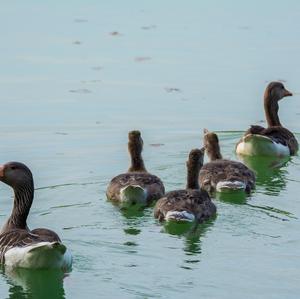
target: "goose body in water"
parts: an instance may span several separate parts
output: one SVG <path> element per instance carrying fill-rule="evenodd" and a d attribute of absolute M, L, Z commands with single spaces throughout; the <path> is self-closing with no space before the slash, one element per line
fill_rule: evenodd
<path fill-rule="evenodd" d="M 186 189 L 172 191 L 167 193 L 157 201 L 154 211 L 154 217 L 162 221 L 186 221 L 190 222 L 194 221 L 201 222 L 210 218 L 216 213 L 216 207 L 210 198 L 209 194 L 204 190 L 200 189 L 198 180 L 199 176 L 199 171 L 203 165 L 204 149 L 194 149 L 189 153 L 189 157 L 187 163 L 187 184 Z"/>
<path fill-rule="evenodd" d="M 222 192 L 238 190 L 246 191 L 248 194 L 255 186 L 255 176 L 254 172 L 241 162 L 223 159 L 220 150 L 218 135 L 205 129 L 204 132 L 204 144 L 205 150 L 210 160 L 211 161 L 207 163 L 201 168 L 199 176 L 200 186 L 204 189 L 209 192 L 216 192 L 214 191 Z"/>
<path fill-rule="evenodd" d="M 163 196 L 165 192 L 164 186 L 161 180 L 156 176 L 149 173 L 146 169 L 142 157 L 143 141 L 139 131 L 132 131 L 128 133 L 129 140 L 128 145 L 128 149 L 131 159 L 131 165 L 127 172 L 114 177 L 110 182 L 107 188 L 106 194 L 108 199 L 121 204 L 129 205 L 133 205 L 137 204 L 142 205 L 147 205 Z"/>
<path fill-rule="evenodd" d="M 278 114 L 279 107 L 278 102 L 285 97 L 292 96 L 292 93 L 287 90 L 281 82 L 271 82 L 266 88 L 264 96 L 264 108 L 268 127 L 266 128 L 256 125 L 251 126 L 245 133 L 241 140 L 238 143 L 236 147 L 236 153 L 241 155 L 260 156 L 274 156 L 283 157 L 296 154 L 298 150 L 298 143 L 293 133 L 281 125 Z"/>
<path fill-rule="evenodd" d="M 2 228 L 0 235 L 0 262 L 6 266 L 15 267 L 40 269 L 45 268 L 59 268 L 65 270 L 69 269 L 72 263 L 72 259 L 71 255 L 56 233 L 50 230 L 44 228 L 40 228 L 32 230 L 29 229 L 26 221 L 33 201 L 34 193 L 34 184 L 32 174 L 27 166 L 18 162 L 10 162 L 0 166 L 0 180 L 14 189 L 14 202 L 12 212 L 6 223 Z"/>

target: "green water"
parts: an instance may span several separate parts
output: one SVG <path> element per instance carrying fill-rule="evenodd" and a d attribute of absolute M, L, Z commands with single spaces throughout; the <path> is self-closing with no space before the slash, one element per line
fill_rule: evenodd
<path fill-rule="evenodd" d="M 296 95 L 280 102 L 280 116 L 283 123 L 294 132 L 300 132 L 300 84 L 299 35 L 300 4 L 297 0 L 279 1 L 191 1 L 49 1 L 29 1 L 1 1 L 0 94 L 1 111 L 0 124 L 0 153 L 2 162 L 14 160 L 25 162 L 33 171 L 36 189 L 35 198 L 28 221 L 30 228 L 47 227 L 57 231 L 74 256 L 73 270 L 68 274 L 46 271 L 2 271 L 0 275 L 0 298 L 11 298 L 199 298 L 298 298 L 300 269 L 299 239 L 300 221 L 300 161 L 298 155 L 287 161 L 249 161 L 258 173 L 256 190 L 248 197 L 241 195 L 218 195 L 215 200 L 218 210 L 217 217 L 204 225 L 190 227 L 160 224 L 153 219 L 153 207 L 136 211 L 121 211 L 105 199 L 105 192 L 108 180 L 128 168 L 127 131 L 141 129 L 144 142 L 144 156 L 147 169 L 162 178 L 168 191 L 185 186 L 185 163 L 189 149 L 202 146 L 202 131 L 204 127 L 218 131 L 224 156 L 235 159 L 234 146 L 250 123 L 263 123 L 262 95 L 267 81 L 284 79 L 287 88 Z M 6 185 L 0 184 L 0 223 L 4 222 L 11 210 L 12 192 Z"/>

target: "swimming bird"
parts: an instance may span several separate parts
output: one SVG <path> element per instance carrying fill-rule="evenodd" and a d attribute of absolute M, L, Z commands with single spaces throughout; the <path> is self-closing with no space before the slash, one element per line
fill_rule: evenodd
<path fill-rule="evenodd" d="M 207 191 L 210 192 L 218 191 L 219 192 L 239 190 L 243 190 L 249 193 L 255 186 L 255 176 L 254 172 L 241 162 L 223 159 L 220 150 L 219 142 L 217 134 L 213 132 L 210 132 L 206 129 L 204 129 L 204 145 L 206 153 L 209 157 L 210 161 L 203 166 L 200 171 L 199 178 L 200 186 Z"/>
<path fill-rule="evenodd" d="M 285 97 L 292 96 L 291 92 L 287 90 L 281 82 L 271 82 L 266 88 L 264 96 L 264 109 L 268 127 L 266 128 L 256 125 L 251 126 L 245 133 L 244 135 L 238 143 L 236 147 L 236 153 L 242 155 L 249 155 L 254 156 L 258 155 L 263 156 L 275 156 L 282 157 L 296 154 L 298 150 L 298 143 L 293 133 L 281 125 L 278 114 L 279 108 L 278 102 Z"/>
<path fill-rule="evenodd" d="M 154 217 L 159 219 L 159 221 L 186 221 L 190 222 L 194 221 L 201 222 L 208 219 L 216 213 L 216 207 L 210 198 L 209 194 L 204 190 L 200 189 L 198 180 L 199 176 L 199 172 L 203 164 L 204 148 L 202 149 L 194 149 L 190 151 L 187 163 L 187 182 L 186 189 L 182 190 L 177 190 L 166 193 L 165 195 L 157 201 L 154 211 Z"/>
<path fill-rule="evenodd" d="M 128 145 L 128 149 L 131 160 L 131 164 L 127 172 L 114 177 L 110 182 L 107 188 L 106 194 L 108 199 L 112 200 L 112 201 L 127 205 L 133 205 L 137 204 L 142 205 L 147 205 L 163 196 L 165 192 L 164 186 L 161 180 L 156 176 L 151 174 L 146 170 L 142 156 L 143 142 L 140 131 L 134 130 L 136 131 L 130 131 L 128 135 L 129 140 Z"/>
<path fill-rule="evenodd" d="M 41 228 L 30 230 L 27 225 L 27 219 L 34 197 L 34 185 L 32 173 L 27 166 L 19 162 L 9 162 L 0 166 L 0 180 L 14 189 L 14 201 L 11 215 L 2 228 L 0 234 L 0 263 L 6 266 L 37 269 L 44 268 L 59 268 L 65 270 L 69 269 L 72 263 L 72 259 L 71 255 L 56 233 L 48 229 Z"/>

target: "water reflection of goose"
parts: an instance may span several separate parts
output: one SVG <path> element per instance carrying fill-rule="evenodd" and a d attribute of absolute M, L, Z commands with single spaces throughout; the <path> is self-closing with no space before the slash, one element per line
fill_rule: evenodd
<path fill-rule="evenodd" d="M 281 190 L 285 188 L 287 181 L 287 171 L 284 166 L 287 165 L 290 158 L 288 157 L 278 158 L 280 157 L 271 157 L 249 156 L 244 156 L 240 155 L 242 156 L 238 156 L 244 163 L 256 173 L 256 183 L 258 187 L 263 187 L 265 191 L 263 192 L 269 195 L 278 195 Z"/>
<path fill-rule="evenodd" d="M 65 293 L 63 285 L 63 279 L 65 275 L 62 271 L 58 269 L 44 270 L 39 270 L 16 268 L 12 268 L 6 267 L 3 274 L 6 276 L 9 286 L 9 299 L 18 298 L 33 298 L 40 299 L 38 298 L 49 299 L 65 299 Z"/>
<path fill-rule="evenodd" d="M 222 192 L 223 193 L 219 192 L 215 194 L 216 198 L 217 199 L 223 202 L 230 204 L 244 204 L 246 203 L 248 198 L 249 198 L 249 195 L 242 191 L 238 191 L 236 192 L 230 192 L 226 193 Z"/>
<path fill-rule="evenodd" d="M 188 222 L 184 223 L 172 222 L 165 222 L 163 227 L 163 231 L 167 233 L 175 236 L 182 237 L 184 241 L 184 246 L 183 250 L 187 256 L 196 256 L 201 253 L 201 240 L 205 235 L 209 231 L 213 225 L 215 220 L 215 217 L 204 223 L 198 224 L 200 223 L 192 223 Z M 188 265 L 183 266 L 189 268 L 191 263 L 196 263 L 200 260 L 193 258 L 191 259 L 189 258 L 185 261 Z"/>

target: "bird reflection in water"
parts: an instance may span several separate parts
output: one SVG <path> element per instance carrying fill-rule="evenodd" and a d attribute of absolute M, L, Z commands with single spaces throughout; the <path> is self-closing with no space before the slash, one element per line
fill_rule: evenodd
<path fill-rule="evenodd" d="M 163 228 L 164 232 L 181 237 L 182 235 L 184 238 L 184 251 L 186 255 L 191 256 L 197 255 L 201 253 L 201 240 L 210 229 L 213 225 L 216 218 L 215 215 L 213 218 L 205 222 L 200 224 L 195 222 L 188 222 L 180 223 L 172 221 L 165 222 Z M 185 262 L 190 262 L 189 260 Z M 198 262 L 199 260 L 195 261 Z"/>
<path fill-rule="evenodd" d="M 250 196 L 251 195 L 247 194 L 243 191 L 233 191 L 231 192 L 216 192 L 214 195 L 215 198 L 223 202 L 231 204 L 245 204 Z"/>
<path fill-rule="evenodd" d="M 288 171 L 287 172 L 286 167 L 291 158 L 287 157 L 279 158 L 281 157 L 272 157 L 250 156 L 238 156 L 238 158 L 244 162 L 248 167 L 255 171 L 256 175 L 256 183 L 257 187 L 262 187 L 263 193 L 267 195 L 279 195 L 280 191 L 286 187 Z"/>
<path fill-rule="evenodd" d="M 45 299 L 65 299 L 65 293 L 63 285 L 63 279 L 68 275 L 60 270 L 56 269 L 50 270 L 35 270 L 31 269 L 11 268 L 6 268 L 1 270 L 3 274 L 6 278 L 9 285 L 9 298 L 11 299 L 16 298 L 21 299 L 25 298 L 38 299 L 42 298 Z"/>

